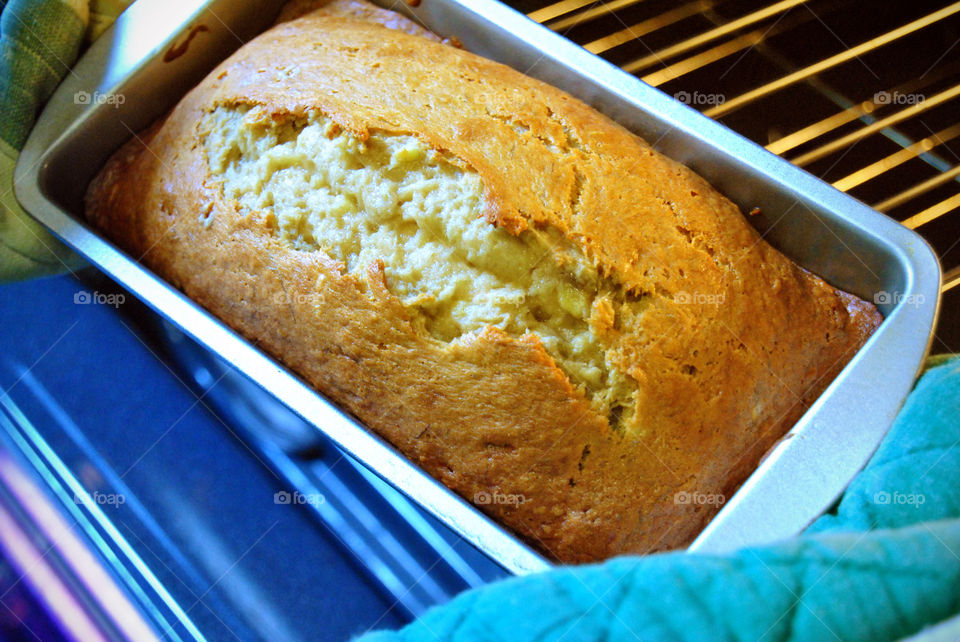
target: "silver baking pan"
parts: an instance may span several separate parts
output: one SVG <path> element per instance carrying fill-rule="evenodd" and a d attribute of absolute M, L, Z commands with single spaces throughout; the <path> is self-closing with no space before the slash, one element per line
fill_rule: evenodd
<path fill-rule="evenodd" d="M 399 2 L 388 7 L 412 16 L 439 34 L 457 37 L 466 48 L 565 89 L 649 140 L 665 154 L 689 165 L 746 210 L 760 208 L 761 214 L 750 219 L 777 248 L 833 284 L 877 303 L 886 321 L 696 540 L 690 550 L 719 551 L 795 535 L 830 506 L 876 448 L 903 403 L 928 350 L 937 313 L 940 269 L 935 255 L 920 236 L 499 3 L 494 0 L 425 0 L 416 9 Z M 20 158 L 16 172 L 16 194 L 23 206 L 69 245 L 172 322 L 272 394 L 355 457 L 513 573 L 525 573 L 548 568 L 551 562 L 448 490 L 278 364 L 86 225 L 82 215 L 82 196 L 89 181 L 115 149 L 162 114 L 232 50 L 271 24 L 280 2 L 225 0 L 194 1 L 138 0 L 84 56 L 47 105 Z"/>

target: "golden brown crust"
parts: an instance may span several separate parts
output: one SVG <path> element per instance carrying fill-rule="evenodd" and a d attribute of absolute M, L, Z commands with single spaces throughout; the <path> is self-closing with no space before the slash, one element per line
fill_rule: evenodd
<path fill-rule="evenodd" d="M 677 547 L 689 542 L 715 512 L 714 506 L 674 501 L 678 491 L 730 494 L 853 355 L 881 320 L 874 307 L 833 288 L 795 265 L 763 241 L 734 206 L 691 171 L 657 153 L 637 137 L 560 91 L 469 53 L 363 22 L 313 13 L 279 25 L 238 51 L 189 94 L 165 121 L 119 151 L 88 190 L 88 217 L 117 243 L 298 373 L 467 499 L 497 493 L 524 497 L 524 503 L 490 503 L 481 507 L 560 561 L 590 561 L 625 552 L 640 553 Z M 643 314 L 605 329 L 619 366 L 638 381 L 637 413 L 628 431 L 615 432 L 570 383 L 534 337 L 514 338 L 492 328 L 445 345 L 416 331 L 400 302 L 386 289 L 381 266 L 371 265 L 365 281 L 350 276 L 321 251 L 296 251 L 275 238 L 260 217 L 240 215 L 212 179 L 195 126 L 213 105 L 237 103 L 265 104 L 277 118 L 317 109 L 361 137 L 373 130 L 417 136 L 479 172 L 486 188 L 486 219 L 513 232 L 544 223 L 558 228 L 607 274 L 650 303 Z"/>
<path fill-rule="evenodd" d="M 384 9 L 364 0 L 290 0 L 283 7 L 276 21 L 277 24 L 294 20 L 309 13 L 316 17 L 336 17 L 353 19 L 376 24 L 412 35 L 420 36 L 436 42 L 448 42 L 416 22 L 396 12 Z"/>

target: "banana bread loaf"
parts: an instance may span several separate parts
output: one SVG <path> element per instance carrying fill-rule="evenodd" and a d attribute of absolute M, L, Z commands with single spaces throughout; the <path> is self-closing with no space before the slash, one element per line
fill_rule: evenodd
<path fill-rule="evenodd" d="M 882 320 L 873 307 L 798 267 L 759 237 L 736 206 L 685 167 L 662 156 L 641 139 L 565 93 L 496 63 L 437 41 L 395 14 L 358 11 L 352 0 L 280 23 L 224 61 L 167 116 L 118 151 L 87 190 L 87 218 L 127 251 L 293 370 L 442 481 L 555 559 L 572 562 L 681 547 L 700 531 L 722 502 L 683 501 L 690 497 L 729 497 L 772 444 L 790 428 Z"/>

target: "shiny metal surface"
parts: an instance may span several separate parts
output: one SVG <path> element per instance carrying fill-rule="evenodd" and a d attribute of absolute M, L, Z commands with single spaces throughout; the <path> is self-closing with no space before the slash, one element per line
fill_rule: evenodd
<path fill-rule="evenodd" d="M 24 556 L 23 581 L 42 583 L 51 603 L 48 607 L 68 625 L 88 624 L 79 630 L 69 631 L 76 640 L 205 640 L 204 636 L 108 518 L 99 499 L 85 488 L 56 454 L 9 395 L 3 395 L 0 400 L 0 525 L 7 549 L 20 540 L 19 553 Z M 32 471 L 46 486 L 40 487 L 26 471 Z M 126 495 L 111 494 L 108 499 L 125 501 Z"/>
<path fill-rule="evenodd" d="M 319 500 L 304 502 L 304 508 L 316 514 L 331 533 L 391 595 L 394 602 L 416 618 L 430 607 L 447 602 L 465 589 L 478 587 L 503 576 L 505 572 L 441 526 L 437 528 L 411 501 L 324 438 L 317 430 L 210 351 L 190 340 L 172 325 L 155 316 L 153 332 L 170 348 L 171 359 L 196 388 L 197 395 L 258 453 L 258 458 L 289 483 L 294 495 L 287 491 L 287 499 Z"/>
<path fill-rule="evenodd" d="M 0 425 L 0 449 L 21 454 L 27 471 L 46 490 L 71 524 L 166 639 L 241 640 L 314 641 L 322 630 L 324 639 L 347 640 L 372 627 L 397 628 L 411 619 L 407 607 L 375 581 L 376 576 L 341 539 L 343 531 L 329 529 L 312 508 L 325 500 L 354 499 L 374 514 L 412 556 L 422 554 L 424 569 L 434 565 L 430 577 L 454 594 L 456 579 L 410 533 L 414 523 L 391 515 L 391 507 L 368 484 L 346 479 L 351 465 L 313 454 L 308 460 L 278 458 L 259 449 L 258 434 L 219 416 L 215 396 L 193 387 L 151 329 L 164 323 L 138 300 L 92 267 L 77 275 L 6 285 L 0 295 L 0 331 L 6 349 L 0 353 L 0 387 L 7 393 L 0 398 Z M 314 503 L 277 503 L 277 492 L 317 492 L 291 482 L 287 470 L 298 465 L 309 478 L 315 461 L 334 468 L 316 472 L 347 484 L 354 498 L 315 498 Z M 447 528 L 434 524 L 475 567 L 505 572 L 463 540 L 454 539 Z M 85 297 L 95 291 L 115 302 L 97 306 Z M 326 441 L 320 431 L 310 428 L 314 442 Z M 427 595 L 423 590 L 411 594 L 422 601 Z M 274 454 L 281 446 L 271 439 Z"/>
<path fill-rule="evenodd" d="M 877 333 L 699 537 L 692 549 L 719 550 L 791 536 L 828 508 L 878 444 L 904 400 L 927 351 L 937 313 L 940 271 L 935 255 L 920 236 L 816 178 L 494 0 L 426 0 L 417 8 L 391 6 L 416 18 L 438 33 L 458 37 L 465 47 L 565 89 L 641 135 L 666 154 L 692 167 L 746 210 L 759 209 L 761 214 L 750 218 L 770 242 L 810 270 L 842 288 L 876 301 L 887 319 Z M 141 0 L 91 49 L 52 99 L 20 158 L 16 178 L 18 198 L 31 213 L 118 282 L 280 400 L 387 481 L 404 492 L 513 573 L 526 573 L 550 566 L 543 557 L 435 481 L 258 350 L 83 224 L 81 198 L 87 183 L 114 149 L 165 111 L 231 49 L 269 23 L 278 4 L 213 1 L 195 4 Z M 186 53 L 165 64 L 163 55 L 200 24 L 207 29 L 198 31 Z M 124 96 L 124 101 L 77 101 L 78 91 L 91 96 Z"/>

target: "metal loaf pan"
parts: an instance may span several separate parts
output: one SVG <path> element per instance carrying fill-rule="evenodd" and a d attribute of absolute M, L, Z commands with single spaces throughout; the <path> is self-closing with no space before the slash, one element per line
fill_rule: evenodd
<path fill-rule="evenodd" d="M 841 288 L 877 302 L 886 319 L 875 335 L 766 459 L 693 544 L 691 550 L 716 551 L 792 536 L 829 508 L 878 445 L 904 401 L 927 352 L 937 314 L 940 271 L 936 257 L 921 237 L 810 175 L 493 0 L 426 0 L 416 9 L 400 3 L 388 7 L 412 16 L 439 34 L 457 37 L 466 48 L 565 89 L 647 139 L 666 154 L 692 167 L 746 210 L 759 207 L 763 214 L 750 218 L 770 242 L 803 266 Z M 233 49 L 271 24 L 281 3 L 219 0 L 203 2 L 140 0 L 89 50 L 51 99 L 21 156 L 16 173 L 16 194 L 23 206 L 72 247 L 167 318 L 297 412 L 361 462 L 422 505 L 510 571 L 522 573 L 548 568 L 549 561 L 437 482 L 279 365 L 83 223 L 81 199 L 89 180 L 123 142 L 158 118 Z"/>

